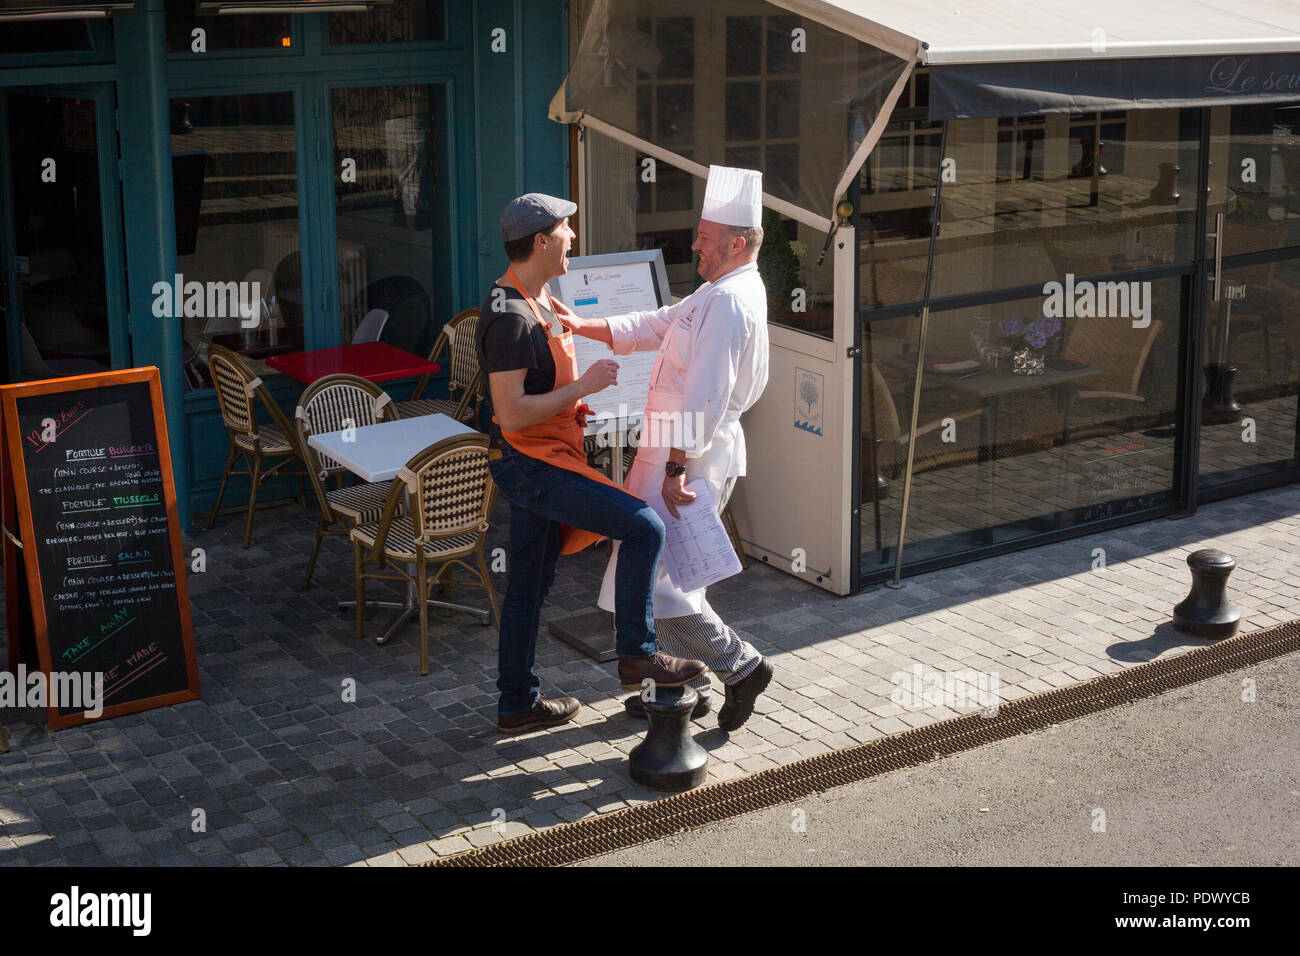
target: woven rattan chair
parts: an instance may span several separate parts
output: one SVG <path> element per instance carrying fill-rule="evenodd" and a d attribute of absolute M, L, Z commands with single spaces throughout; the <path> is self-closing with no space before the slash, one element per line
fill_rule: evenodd
<path fill-rule="evenodd" d="M 1134 328 L 1128 319 L 1076 319 L 1066 341 L 1063 357 L 1102 369 L 1102 375 L 1066 392 L 1061 445 L 1084 436 L 1113 433 L 1122 427 L 1118 424 L 1109 424 L 1101 420 L 1093 420 L 1080 429 L 1072 421 L 1083 403 L 1102 403 L 1089 406 L 1102 415 L 1118 406 L 1125 409 L 1125 417 L 1134 414 L 1146 401 L 1146 397 L 1139 393 L 1140 382 L 1154 344 L 1163 326 L 1160 320 L 1151 321 L 1147 328 Z"/>
<path fill-rule="evenodd" d="M 327 490 L 326 483 L 330 477 L 350 474 L 346 468 L 321 454 L 308 443 L 311 435 L 362 427 L 399 418 L 395 404 L 381 387 L 363 378 L 346 374 L 333 374 L 317 379 L 304 392 L 295 413 L 297 432 L 309 475 L 320 509 L 320 520 L 307 567 L 304 587 L 309 588 L 320 548 L 325 535 L 347 535 L 353 526 L 379 520 L 388 497 L 392 482 L 363 483 Z"/>
<path fill-rule="evenodd" d="M 910 435 L 905 432 L 888 384 L 876 365 L 872 363 L 865 366 L 870 375 L 863 374 L 861 384 L 863 481 L 873 480 L 866 463 L 871 461 L 871 449 L 867 444 L 874 441 L 878 474 L 889 479 L 898 479 L 904 475 Z M 983 410 L 978 407 L 958 408 L 918 425 L 916 432 L 917 449 L 914 455 L 914 473 L 948 465 L 977 460 L 979 454 L 978 427 L 975 422 L 958 430 L 958 442 L 946 443 L 940 440 L 946 419 L 950 418 L 957 423 L 979 418 Z"/>
<path fill-rule="evenodd" d="M 428 604 L 467 611 L 499 624 L 499 606 L 483 551 L 495 489 L 488 470 L 489 446 L 487 437 L 478 433 L 447 438 L 417 454 L 403 468 L 393 483 L 380 520 L 358 525 L 351 530 L 356 573 L 357 637 L 365 637 L 365 583 L 367 579 L 395 580 L 414 586 L 419 604 L 421 675 L 428 675 Z M 451 583 L 450 573 L 456 565 L 471 573 L 473 580 L 454 582 L 482 587 L 487 592 L 491 612 L 429 598 L 433 585 Z M 409 495 L 407 515 L 399 514 L 403 495 Z"/>
<path fill-rule="evenodd" d="M 408 400 L 398 403 L 399 412 L 403 418 L 440 413 L 448 415 L 458 421 L 472 425 L 477 419 L 484 400 L 484 377 L 478 363 L 475 339 L 480 312 L 480 308 L 472 307 L 462 311 L 449 320 L 435 342 L 427 360 L 438 362 L 445 350 L 448 354 L 449 376 L 448 385 L 449 399 L 427 399 L 421 398 L 430 378 L 427 374 L 418 380 Z"/>
<path fill-rule="evenodd" d="M 231 448 L 208 524 L 209 529 L 214 527 L 230 475 L 246 475 L 251 479 L 243 548 L 250 547 L 255 504 L 260 486 L 269 479 L 283 475 L 298 475 L 301 501 L 304 496 L 303 480 L 307 475 L 294 431 L 258 376 L 254 375 L 239 355 L 219 345 L 211 344 L 208 348 L 209 371 L 216 391 L 222 418 L 231 442 Z M 257 407 L 258 401 L 266 408 L 272 419 L 270 424 L 258 422 Z M 241 457 L 248 467 L 247 471 L 233 471 L 234 465 Z M 272 467 L 262 469 L 266 459 L 279 459 Z M 286 467 L 297 463 L 297 470 L 283 471 Z"/>

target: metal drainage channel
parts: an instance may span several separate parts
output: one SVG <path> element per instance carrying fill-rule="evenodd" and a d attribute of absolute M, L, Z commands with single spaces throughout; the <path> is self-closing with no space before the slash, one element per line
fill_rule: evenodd
<path fill-rule="evenodd" d="M 423 866 L 560 866 L 655 840 L 803 798 L 827 790 L 1073 720 L 1300 650 L 1300 620 L 1237 636 L 1172 658 L 1154 661 L 1082 683 L 1002 704 L 992 718 L 977 712 L 889 736 L 605 815 L 562 825 L 427 863 Z"/>

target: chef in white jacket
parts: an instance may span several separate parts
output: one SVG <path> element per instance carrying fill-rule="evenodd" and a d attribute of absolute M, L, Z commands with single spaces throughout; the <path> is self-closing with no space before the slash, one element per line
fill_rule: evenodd
<path fill-rule="evenodd" d="M 624 487 L 629 493 L 657 506 L 659 498 L 672 515 L 695 498 L 684 486 L 703 477 L 717 509 L 722 510 L 736 480 L 746 472 L 746 444 L 739 417 L 759 400 L 768 379 L 767 297 L 756 263 L 762 240 L 761 172 L 711 165 L 694 249 L 699 255 L 699 273 L 706 283 L 679 303 L 659 309 L 579 322 L 573 332 L 604 341 L 617 354 L 657 349 L 637 456 Z M 772 665 L 720 619 L 709 605 L 703 588 L 688 593 L 674 587 L 661 561 L 654 590 L 655 627 L 660 643 L 668 653 L 704 661 L 725 685 L 726 699 L 719 713 L 719 728 L 736 730 L 753 712 L 754 702 L 772 679 Z M 617 544 L 604 579 L 598 605 L 613 611 Z M 694 683 L 702 696 L 694 717 L 708 712 L 708 675 Z M 644 715 L 638 697 L 626 702 L 629 713 Z"/>

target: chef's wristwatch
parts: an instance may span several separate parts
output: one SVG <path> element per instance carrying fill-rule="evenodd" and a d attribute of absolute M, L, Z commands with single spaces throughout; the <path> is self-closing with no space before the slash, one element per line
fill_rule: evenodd
<path fill-rule="evenodd" d="M 684 475 L 687 469 L 685 465 L 670 460 L 665 463 L 665 474 L 671 478 Z"/>

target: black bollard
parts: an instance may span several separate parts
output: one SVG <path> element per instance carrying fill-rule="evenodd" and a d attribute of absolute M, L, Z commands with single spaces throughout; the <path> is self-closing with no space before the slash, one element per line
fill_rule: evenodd
<path fill-rule="evenodd" d="M 1193 582 L 1191 592 L 1184 601 L 1175 606 L 1173 613 L 1173 626 L 1182 633 L 1192 636 L 1206 638 L 1225 638 L 1236 634 L 1240 621 L 1240 613 L 1226 595 L 1228 577 L 1237 565 L 1232 556 L 1215 549 L 1203 549 L 1190 554 L 1186 560 L 1192 572 Z"/>
<path fill-rule="evenodd" d="M 632 779 L 652 789 L 664 791 L 685 791 L 700 785 L 705 779 L 708 760 L 708 753 L 694 741 L 690 733 L 690 717 L 699 695 L 692 687 L 657 688 L 654 700 L 642 700 L 649 724 L 645 739 L 629 755 L 629 774 Z"/>

